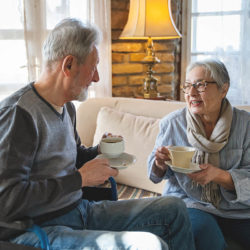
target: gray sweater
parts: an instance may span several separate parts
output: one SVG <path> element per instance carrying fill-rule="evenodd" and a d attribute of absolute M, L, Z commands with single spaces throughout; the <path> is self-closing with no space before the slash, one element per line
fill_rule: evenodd
<path fill-rule="evenodd" d="M 55 215 L 71 207 L 79 201 L 82 195 L 81 184 L 81 177 L 77 168 L 87 161 L 94 158 L 97 154 L 97 147 L 87 149 L 82 146 L 75 126 L 76 120 L 74 107 L 72 103 L 68 103 L 64 105 L 62 114 L 60 114 L 38 94 L 31 83 L 18 91 L 0 103 L 0 204 L 1 210 L 0 217 L 0 221 L 9 221 L 28 217 L 37 218 L 52 213 Z"/>

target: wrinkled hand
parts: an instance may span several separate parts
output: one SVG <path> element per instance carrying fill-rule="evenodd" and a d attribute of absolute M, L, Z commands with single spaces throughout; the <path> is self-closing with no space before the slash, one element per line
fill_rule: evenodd
<path fill-rule="evenodd" d="M 205 185 L 211 182 L 216 180 L 219 175 L 220 175 L 222 170 L 210 164 L 203 164 L 199 167 L 203 170 L 189 174 L 188 175 L 191 179 L 198 183 L 202 185 Z"/>
<path fill-rule="evenodd" d="M 168 167 L 165 163 L 165 161 L 170 160 L 169 156 L 169 152 L 167 148 L 168 147 L 162 146 L 156 150 L 155 156 L 155 160 L 152 171 L 159 177 L 163 177 L 165 173 L 168 168 Z"/>
<path fill-rule="evenodd" d="M 94 159 L 90 161 L 89 161 L 82 166 L 78 171 L 80 172 L 82 179 L 82 187 L 85 186 L 91 186 L 103 184 L 108 178 L 112 176 L 113 177 L 117 176 L 119 172 L 118 170 L 110 167 L 109 162 L 107 159 Z"/>
<path fill-rule="evenodd" d="M 169 152 L 167 147 L 163 146 L 158 148 L 155 154 L 155 165 L 163 169 L 166 169 L 167 168 L 167 164 L 166 166 L 165 162 L 166 161 L 170 160 L 169 156 Z"/>

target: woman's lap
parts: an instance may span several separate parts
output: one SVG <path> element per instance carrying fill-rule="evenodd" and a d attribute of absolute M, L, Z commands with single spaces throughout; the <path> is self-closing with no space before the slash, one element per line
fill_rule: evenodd
<path fill-rule="evenodd" d="M 188 211 L 192 226 L 196 248 L 198 250 L 221 250 L 225 248 L 225 241 L 221 230 L 215 218 L 210 214 L 200 210 L 191 208 L 188 208 Z"/>
<path fill-rule="evenodd" d="M 227 246 L 225 238 L 229 238 L 244 246 L 247 250 L 250 245 L 250 220 L 248 219 L 241 220 L 237 219 L 231 219 L 219 217 L 206 212 L 202 211 L 198 209 L 188 208 L 188 211 L 191 222 L 197 250 L 216 249 L 223 249 Z"/>

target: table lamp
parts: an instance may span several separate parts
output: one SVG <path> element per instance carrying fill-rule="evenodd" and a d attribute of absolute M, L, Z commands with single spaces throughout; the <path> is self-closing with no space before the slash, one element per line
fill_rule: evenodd
<path fill-rule="evenodd" d="M 144 85 L 144 98 L 149 99 L 157 98 L 158 94 L 157 87 L 157 79 L 153 77 L 153 73 L 154 73 L 152 69 L 155 64 L 161 61 L 155 56 L 153 44 L 153 40 L 170 39 L 180 38 L 181 36 L 173 21 L 171 13 L 171 0 L 130 0 L 130 6 L 127 24 L 126 24 L 124 29 L 121 35 L 120 34 L 120 39 L 147 39 L 147 54 L 142 62 L 148 65 L 147 77 L 145 78 Z"/>

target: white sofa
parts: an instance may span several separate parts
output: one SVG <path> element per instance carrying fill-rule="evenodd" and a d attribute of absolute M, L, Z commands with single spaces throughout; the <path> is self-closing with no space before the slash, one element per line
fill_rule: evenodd
<path fill-rule="evenodd" d="M 157 101 L 127 98 L 99 98 L 95 99 L 89 99 L 85 102 L 81 104 L 77 110 L 77 129 L 82 141 L 86 146 L 97 145 L 104 132 L 110 132 L 114 134 L 118 134 L 123 136 L 125 141 L 125 152 L 136 156 L 136 163 L 123 170 L 120 170 L 119 174 L 116 178 L 117 183 L 124 184 L 154 192 L 161 193 L 165 183 L 155 184 L 150 181 L 147 176 L 147 158 L 153 148 L 155 142 L 155 138 L 158 132 L 158 124 L 161 117 L 170 112 L 185 105 L 184 103 Z"/>
<path fill-rule="evenodd" d="M 126 144 L 125 147 L 125 152 L 135 155 L 137 159 L 136 163 L 124 170 L 120 170 L 119 174 L 116 178 L 117 183 L 147 190 L 152 192 L 161 193 L 165 183 L 154 184 L 148 179 L 147 172 L 147 158 L 153 149 L 158 130 L 159 120 L 168 113 L 185 106 L 185 102 L 167 101 L 157 101 L 129 98 L 113 98 L 105 98 L 89 99 L 81 104 L 80 105 L 77 110 L 77 129 L 82 141 L 86 146 L 90 146 L 98 144 L 100 139 L 104 132 L 109 132 L 116 134 L 123 135 Z M 234 242 L 230 242 L 230 246 L 228 249 L 234 250 L 241 249 Z M 250 106 L 237 106 L 241 109 L 244 109 L 250 112 Z"/>
<path fill-rule="evenodd" d="M 125 152 L 135 155 L 137 159 L 136 163 L 124 170 L 121 170 L 116 180 L 119 184 L 120 183 L 154 192 L 161 193 L 164 185 L 164 182 L 157 184 L 152 183 L 148 178 L 147 173 L 147 158 L 153 149 L 158 130 L 159 120 L 168 113 L 185 106 L 185 102 L 167 101 L 155 101 L 142 99 L 126 98 L 115 98 L 109 97 L 107 98 L 103 98 L 89 99 L 81 104 L 80 105 L 77 110 L 77 130 L 82 141 L 86 146 L 90 146 L 98 144 L 100 139 L 104 132 L 110 132 L 114 134 L 119 134 L 123 136 L 125 140 Z M 250 106 L 241 106 L 240 108 L 250 111 Z"/>

